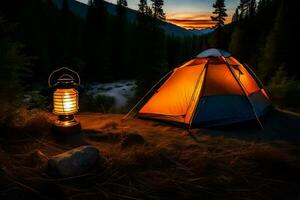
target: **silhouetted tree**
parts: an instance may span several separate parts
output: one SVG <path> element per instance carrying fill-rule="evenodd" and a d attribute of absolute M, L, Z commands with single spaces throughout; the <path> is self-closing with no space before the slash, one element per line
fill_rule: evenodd
<path fill-rule="evenodd" d="M 104 47 L 107 48 L 106 40 L 107 34 L 107 19 L 108 15 L 103 0 L 92 0 L 94 1 L 89 1 L 89 5 L 88 10 L 86 21 L 83 45 L 85 50 L 83 53 L 86 64 L 86 67 L 84 71 L 84 75 L 88 75 L 88 79 L 97 81 L 95 80 L 103 79 L 104 75 L 104 69 L 106 64 L 105 60 L 109 49 L 104 50 Z"/>
<path fill-rule="evenodd" d="M 249 12 L 250 1 L 252 0 L 241 0 L 240 3 L 239 7 L 240 13 L 240 19 L 244 19 L 248 16 Z"/>
<path fill-rule="evenodd" d="M 145 14 L 148 16 L 153 16 L 153 12 L 150 6 L 148 6 L 147 5 Z"/>
<path fill-rule="evenodd" d="M 117 0 L 117 5 L 120 6 L 127 7 L 128 5 L 126 0 Z"/>
<path fill-rule="evenodd" d="M 288 12 L 285 1 L 281 1 L 281 4 L 277 13 L 273 27 L 270 32 L 266 40 L 266 42 L 265 46 L 263 50 L 263 56 L 260 61 L 258 66 L 259 72 L 261 75 L 262 79 L 267 80 L 273 73 L 277 69 L 287 60 L 288 60 L 286 56 L 288 55 L 288 43 L 289 37 L 288 28 L 286 22 L 287 19 L 288 21 L 287 14 Z"/>
<path fill-rule="evenodd" d="M 229 16 L 227 15 L 225 5 L 224 0 L 215 0 L 217 1 L 213 4 L 213 8 L 215 8 L 215 11 L 212 13 L 216 15 L 217 16 L 211 16 L 212 21 L 216 22 L 215 27 L 216 28 L 218 28 L 224 26 L 225 22 L 225 17 Z"/>
<path fill-rule="evenodd" d="M 256 0 L 250 0 L 249 6 L 248 15 L 249 18 L 253 18 L 256 14 L 256 10 L 257 6 L 256 4 Z"/>
<path fill-rule="evenodd" d="M 257 11 L 259 13 L 263 13 L 263 12 L 267 7 L 267 1 L 269 0 L 261 0 L 258 2 Z"/>
<path fill-rule="evenodd" d="M 235 12 L 232 17 L 232 22 L 237 22 L 239 19 L 239 10 L 240 9 L 236 8 Z"/>
<path fill-rule="evenodd" d="M 15 110 L 15 103 L 19 103 L 18 102 L 22 96 L 21 90 L 25 88 L 22 86 L 22 82 L 21 78 L 28 73 L 28 67 L 30 64 L 30 59 L 23 54 L 24 47 L 21 43 L 14 41 L 13 42 L 11 38 L 12 34 L 15 30 L 15 26 L 7 22 L 4 18 L 0 16 L 0 78 L 0 123 L 4 116 L 8 114 L 10 109 Z"/>
<path fill-rule="evenodd" d="M 162 0 L 151 0 L 152 2 L 152 11 L 153 17 L 154 17 L 161 20 L 165 20 L 166 17 L 163 9 L 164 1 Z"/>
<path fill-rule="evenodd" d="M 146 14 L 147 7 L 148 5 L 147 4 L 147 0 L 140 0 L 140 3 L 138 5 L 139 9 L 137 10 L 141 13 Z"/>

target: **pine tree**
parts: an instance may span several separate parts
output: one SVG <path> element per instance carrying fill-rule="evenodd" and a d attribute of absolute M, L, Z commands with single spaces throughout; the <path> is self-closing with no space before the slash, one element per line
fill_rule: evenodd
<path fill-rule="evenodd" d="M 128 6 L 127 1 L 128 0 L 117 0 L 117 4 L 118 6 L 127 7 Z"/>
<path fill-rule="evenodd" d="M 249 18 L 253 18 L 256 14 L 256 6 L 257 8 L 256 4 L 256 0 L 250 0 L 249 6 L 248 15 Z"/>
<path fill-rule="evenodd" d="M 126 9 L 125 9 L 128 5 L 126 0 L 117 0 L 117 12 L 120 22 L 121 23 L 125 22 L 124 21 L 125 20 L 126 22 Z M 120 21 L 123 21 L 123 22 L 122 22 Z"/>
<path fill-rule="evenodd" d="M 237 22 L 239 19 L 239 10 L 237 7 L 234 14 L 232 17 L 232 22 Z"/>
<path fill-rule="evenodd" d="M 288 60 L 287 57 L 288 53 L 287 50 L 289 49 L 288 44 L 289 35 L 288 32 L 288 28 L 286 22 L 288 18 L 286 13 L 288 13 L 285 1 L 281 1 L 281 5 L 278 10 L 273 27 L 270 32 L 267 38 L 265 46 L 263 49 L 263 55 L 259 63 L 258 67 L 259 73 L 263 80 L 267 80 L 271 76 L 272 76 L 274 71 L 279 68 L 282 64 Z"/>
<path fill-rule="evenodd" d="M 144 13 L 148 16 L 153 16 L 153 12 L 150 6 L 147 6 L 146 9 L 146 13 Z"/>
<path fill-rule="evenodd" d="M 229 51 L 235 55 L 239 55 L 240 51 L 242 48 L 241 43 L 242 43 L 241 39 L 242 33 L 241 29 L 237 26 L 236 26 L 231 36 L 231 40 L 229 46 Z"/>
<path fill-rule="evenodd" d="M 265 10 L 267 6 L 267 0 L 260 0 L 257 7 L 257 12 L 259 13 L 263 13 L 264 9 Z"/>
<path fill-rule="evenodd" d="M 154 17 L 161 20 L 165 20 L 166 18 L 163 8 L 164 2 L 163 0 L 151 0 L 152 2 L 152 8 L 153 12 L 152 10 L 153 17 Z"/>
<path fill-rule="evenodd" d="M 106 65 L 105 60 L 108 56 L 107 54 L 108 52 L 106 39 L 107 35 L 107 25 L 108 27 L 107 21 L 108 15 L 104 5 L 104 0 L 90 0 L 88 10 L 86 22 L 86 26 L 84 29 L 85 33 L 84 34 L 84 39 L 83 43 L 84 49 L 88 49 L 83 52 L 86 63 L 86 67 L 84 73 L 89 76 L 87 78 L 91 80 L 95 80 L 99 79 L 99 74 L 101 79 L 104 79 L 104 66 Z M 89 73 L 92 71 L 94 73 Z"/>
<path fill-rule="evenodd" d="M 29 72 L 28 66 L 30 65 L 30 59 L 22 53 L 24 49 L 24 46 L 18 42 L 12 41 L 11 35 L 16 31 L 14 25 L 7 23 L 0 15 L 0 78 L 0 124 L 2 121 L 4 116 L 16 109 L 15 105 L 23 97 L 21 92 L 23 88 L 21 80 L 22 76 L 26 75 L 25 72 Z"/>
<path fill-rule="evenodd" d="M 147 6 L 148 8 L 147 1 L 148 0 L 140 0 L 140 3 L 138 5 L 139 9 L 137 10 L 141 13 L 146 14 Z"/>
<path fill-rule="evenodd" d="M 218 28 L 224 26 L 225 18 L 226 17 L 228 16 L 226 12 L 227 8 L 226 10 L 224 0 L 215 0 L 217 1 L 213 4 L 213 8 L 215 8 L 215 11 L 212 13 L 216 15 L 217 16 L 211 16 L 212 21 L 216 22 L 215 27 L 216 28 Z"/>
<path fill-rule="evenodd" d="M 249 4 L 250 0 L 241 0 L 240 3 L 239 7 L 240 13 L 240 19 L 245 19 L 247 15 L 248 11 Z"/>

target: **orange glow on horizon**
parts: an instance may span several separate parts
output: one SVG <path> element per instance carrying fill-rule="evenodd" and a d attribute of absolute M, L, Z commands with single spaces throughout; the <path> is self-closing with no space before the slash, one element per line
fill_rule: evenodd
<path fill-rule="evenodd" d="M 168 22 L 187 29 L 202 29 L 214 27 L 215 23 L 210 19 L 211 13 L 207 12 L 208 13 L 198 14 L 183 13 L 169 14 L 167 17 L 166 21 Z M 226 24 L 230 23 L 231 16 L 227 17 L 225 22 Z"/>

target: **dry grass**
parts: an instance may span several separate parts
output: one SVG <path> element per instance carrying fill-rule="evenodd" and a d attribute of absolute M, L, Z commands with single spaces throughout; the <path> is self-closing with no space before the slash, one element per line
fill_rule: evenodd
<path fill-rule="evenodd" d="M 246 199 L 299 199 L 300 173 L 300 167 L 299 146 L 285 142 L 275 142 L 234 139 L 204 135 L 202 131 L 195 131 L 193 140 L 185 130 L 151 121 L 135 120 L 120 121 L 121 116 L 115 115 L 82 114 L 78 117 L 82 124 L 84 133 L 79 143 L 57 143 L 56 139 L 51 135 L 47 115 L 42 113 L 25 113 L 22 120 L 18 120 L 16 128 L 10 130 L 14 132 L 12 137 L 7 134 L 0 138 L 0 199 L 38 198 L 43 199 Z M 88 173 L 78 177 L 62 178 L 51 176 L 45 165 L 47 158 L 80 144 L 91 144 L 99 148 L 101 154 L 105 159 L 105 164 L 100 163 Z M 126 136 L 132 134 L 137 134 L 144 138 L 144 144 L 134 142 L 127 148 L 122 147 L 122 142 Z"/>

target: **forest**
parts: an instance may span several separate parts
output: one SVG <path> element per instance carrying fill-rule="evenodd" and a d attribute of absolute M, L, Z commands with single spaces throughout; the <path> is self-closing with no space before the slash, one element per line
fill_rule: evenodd
<path fill-rule="evenodd" d="M 1 108 L 13 102 L 20 104 L 23 92 L 34 89 L 44 91 L 41 100 L 49 99 L 46 80 L 51 71 L 63 66 L 68 66 L 79 72 L 85 83 L 133 79 L 138 81 L 138 88 L 137 98 L 142 95 L 161 77 L 170 70 L 179 66 L 202 51 L 210 47 L 228 50 L 240 60 L 253 68 L 268 89 L 275 104 L 282 107 L 299 110 L 299 68 L 293 59 L 297 57 L 296 44 L 300 41 L 294 28 L 300 24 L 295 15 L 293 4 L 288 1 L 278 0 L 242 1 L 236 11 L 231 23 L 217 28 L 214 32 L 203 36 L 179 37 L 169 35 L 159 28 L 160 20 L 165 20 L 163 8 L 160 13 L 151 11 L 151 5 L 144 1 L 139 1 L 139 15 L 135 24 L 130 22 L 126 19 L 126 1 L 118 1 L 117 16 L 110 15 L 106 10 L 102 0 L 90 1 L 86 19 L 74 15 L 69 9 L 68 0 L 64 0 L 61 10 L 55 6 L 51 0 L 31 0 L 27 1 L 15 0 L 1 1 L 0 14 L 0 44 L 1 54 L 0 58 L 1 72 Z"/>

